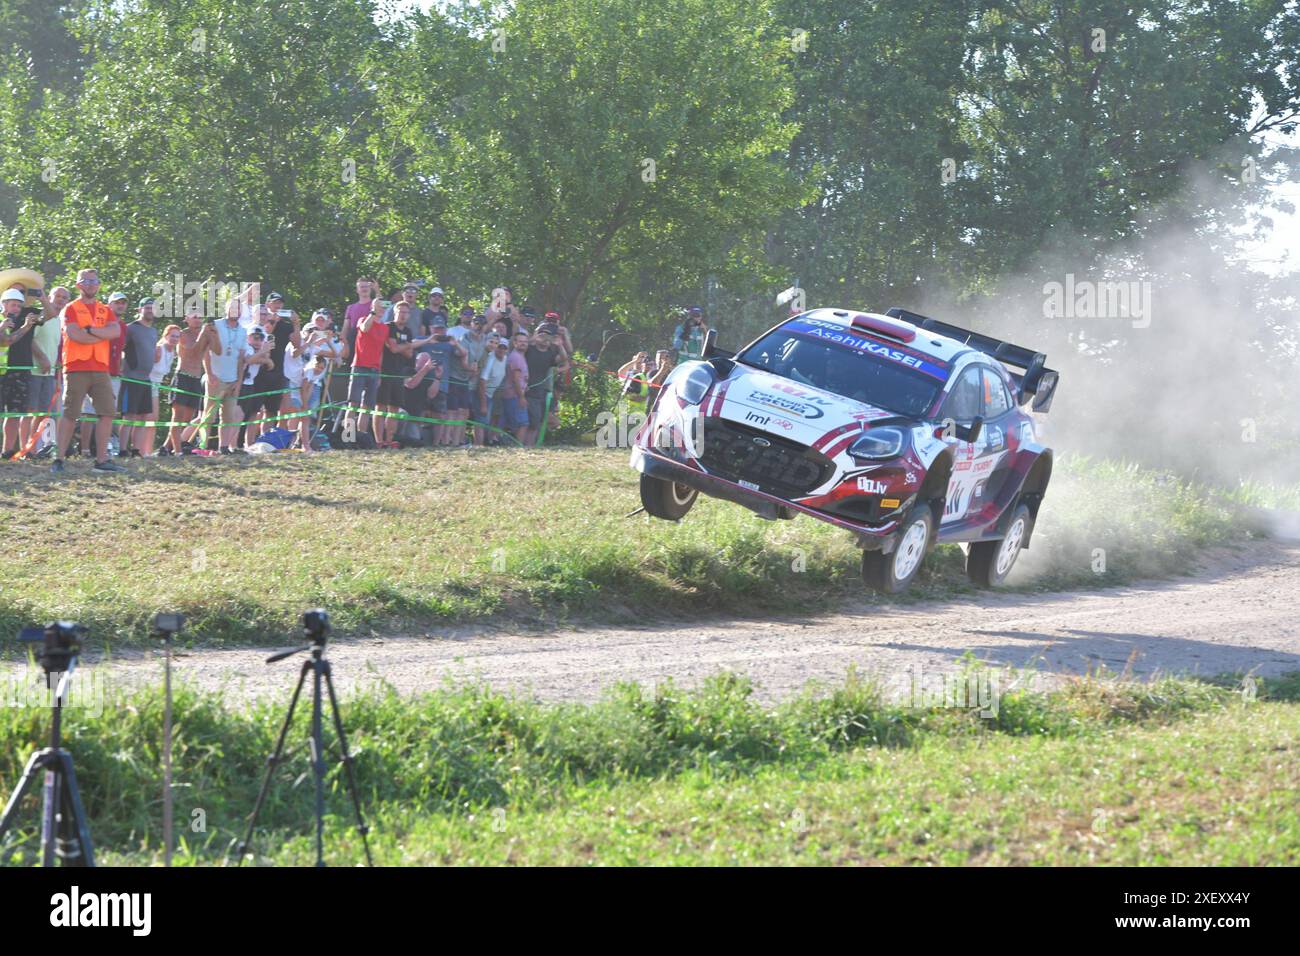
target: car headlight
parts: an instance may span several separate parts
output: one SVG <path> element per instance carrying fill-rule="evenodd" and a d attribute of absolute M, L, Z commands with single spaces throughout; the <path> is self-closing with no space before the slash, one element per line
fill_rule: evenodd
<path fill-rule="evenodd" d="M 678 388 L 678 394 L 687 404 L 698 405 L 714 382 L 715 378 L 712 367 L 706 364 L 701 364 L 690 372 Z"/>
<path fill-rule="evenodd" d="M 894 458 L 902 453 L 906 440 L 907 434 L 903 429 L 892 427 L 883 427 L 869 430 L 852 444 L 848 450 L 850 455 L 855 458 L 877 460 Z"/>

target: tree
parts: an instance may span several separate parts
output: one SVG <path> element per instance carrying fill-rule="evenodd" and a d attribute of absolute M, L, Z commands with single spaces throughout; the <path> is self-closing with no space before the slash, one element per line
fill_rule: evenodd
<path fill-rule="evenodd" d="M 458 37 L 450 41 L 440 20 L 428 17 L 414 50 L 452 42 L 464 57 L 450 73 L 434 58 L 418 55 L 389 79 L 400 86 L 392 98 L 406 107 L 402 120 L 413 176 L 436 187 L 446 208 L 438 223 L 451 249 L 462 250 L 454 266 L 473 287 L 485 291 L 509 277 L 532 290 L 535 303 L 575 316 L 594 302 L 604 302 L 624 322 L 653 317 L 710 273 L 741 262 L 760 269 L 763 232 L 780 213 L 798 204 L 803 193 L 779 160 L 795 130 L 781 115 L 791 98 L 788 39 L 776 33 L 767 0 L 668 0 L 650 7 L 633 0 L 520 0 L 477 22 L 467 14 Z"/>

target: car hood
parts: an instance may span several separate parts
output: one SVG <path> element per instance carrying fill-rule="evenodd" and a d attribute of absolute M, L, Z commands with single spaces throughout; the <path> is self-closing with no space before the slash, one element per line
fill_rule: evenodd
<path fill-rule="evenodd" d="M 824 439 L 862 429 L 872 421 L 897 417 L 896 413 L 787 378 L 738 364 L 725 381 L 714 388 L 704 403 L 705 414 L 732 421 L 807 445 L 812 445 Z"/>

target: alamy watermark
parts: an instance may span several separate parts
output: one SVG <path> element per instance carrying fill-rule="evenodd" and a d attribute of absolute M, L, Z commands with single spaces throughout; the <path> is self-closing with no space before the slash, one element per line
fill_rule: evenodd
<path fill-rule="evenodd" d="M 1151 325 L 1151 283 L 1146 281 L 1106 281 L 1076 280 L 1074 273 L 1068 273 L 1064 282 L 1053 281 L 1045 283 L 1042 289 L 1044 297 L 1043 314 L 1045 318 L 1131 319 L 1134 328 L 1143 329 Z"/>

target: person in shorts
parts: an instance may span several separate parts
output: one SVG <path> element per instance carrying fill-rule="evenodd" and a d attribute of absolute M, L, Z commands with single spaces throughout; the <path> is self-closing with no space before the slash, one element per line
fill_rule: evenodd
<path fill-rule="evenodd" d="M 396 438 L 398 431 L 402 404 L 405 397 L 403 380 L 414 372 L 414 339 L 410 324 L 415 307 L 410 301 L 399 301 L 395 305 L 383 356 L 377 402 L 378 408 L 385 415 L 377 421 L 374 431 L 377 445 L 382 448 L 399 448 Z"/>
<path fill-rule="evenodd" d="M 148 457 L 152 455 L 156 426 L 149 423 L 153 416 L 153 389 L 150 377 L 155 363 L 158 341 L 158 333 L 153 324 L 154 299 L 146 298 L 140 301 L 137 319 L 128 324 L 122 362 L 121 406 L 126 419 L 140 424 L 124 426 L 121 430 L 121 457 Z"/>
<path fill-rule="evenodd" d="M 163 450 L 178 456 L 193 449 L 185 440 L 192 430 L 184 427 L 193 421 L 199 413 L 204 393 L 202 378 L 204 371 L 203 353 L 199 345 L 204 323 L 200 308 L 196 303 L 188 309 L 183 321 L 184 325 L 177 344 L 178 365 L 171 392 L 172 421 L 177 427 L 171 429 Z"/>
<path fill-rule="evenodd" d="M 390 328 L 380 320 L 389 303 L 380 299 L 371 301 L 371 311 L 364 316 L 358 324 L 355 340 L 353 363 L 347 398 L 348 409 L 345 422 L 362 432 L 369 432 L 371 428 L 371 414 L 377 405 L 382 359 Z"/>
<path fill-rule="evenodd" d="M 121 335 L 121 325 L 115 313 L 97 299 L 100 283 L 96 269 L 83 269 L 78 273 L 77 286 L 80 297 L 65 308 L 62 316 L 64 384 L 63 410 L 56 433 L 55 458 L 51 466 L 51 473 L 60 474 L 65 470 L 64 457 L 76 423 L 78 412 L 87 396 L 91 400 L 95 415 L 96 461 L 94 470 L 100 472 L 122 472 L 127 469 L 108 459 L 108 440 L 111 434 L 115 399 L 109 379 L 110 343 Z"/>
<path fill-rule="evenodd" d="M 535 444 L 546 419 L 554 410 L 552 391 L 556 375 L 562 374 L 568 369 L 568 362 L 563 350 L 555 341 L 558 331 L 557 327 L 547 322 L 539 325 L 524 355 L 528 369 L 527 409 L 528 425 L 523 440 L 526 445 Z"/>
<path fill-rule="evenodd" d="M 0 320 L 0 346 L 8 349 L 7 364 L 0 378 L 0 409 L 9 416 L 3 419 L 3 458 L 8 459 L 21 450 L 20 433 L 20 420 L 28 410 L 31 373 L 34 366 L 33 332 L 38 316 L 30 311 L 24 318 L 23 311 L 26 305 L 26 293 L 20 289 L 10 288 L 0 295 L 0 306 L 4 310 Z"/>
<path fill-rule="evenodd" d="M 255 325 L 248 330 L 248 339 L 245 354 L 244 376 L 241 382 L 239 404 L 244 425 L 244 435 L 242 446 L 246 449 L 258 440 L 265 423 L 267 414 L 275 414 L 270 410 L 278 407 L 278 396 L 267 396 L 264 382 L 266 370 L 271 369 L 273 362 L 266 333 L 261 327 Z"/>

